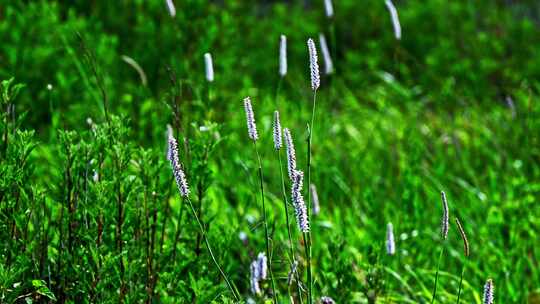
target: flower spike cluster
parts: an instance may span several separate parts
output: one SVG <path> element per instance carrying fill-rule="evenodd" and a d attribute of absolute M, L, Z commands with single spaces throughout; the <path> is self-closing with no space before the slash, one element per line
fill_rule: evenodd
<path fill-rule="evenodd" d="M 279 112 L 277 110 L 274 112 L 273 129 L 273 136 L 274 146 L 275 150 L 280 150 L 282 146 L 282 134 L 280 120 Z"/>
<path fill-rule="evenodd" d="M 180 163 L 179 158 L 178 146 L 177 142 L 172 133 L 169 133 L 168 138 L 168 149 L 167 158 L 169 159 L 174 176 L 179 190 L 182 197 L 186 197 L 189 196 L 190 191 L 185 174 Z"/>
<path fill-rule="evenodd" d="M 295 170 L 293 174 L 292 183 L 292 200 L 295 210 L 296 217 L 299 228 L 302 232 L 306 233 L 310 230 L 309 226 L 309 222 L 308 218 L 306 205 L 304 199 L 302 195 L 303 179 L 303 171 Z"/>
<path fill-rule="evenodd" d="M 254 141 L 257 141 L 258 137 L 258 135 L 255 121 L 254 114 L 251 103 L 251 101 L 250 97 L 246 97 L 244 100 L 244 107 L 246 115 L 246 119 L 249 137 Z"/>
<path fill-rule="evenodd" d="M 317 52 L 315 44 L 312 38 L 309 38 L 307 42 L 309 54 L 310 64 L 310 65 L 311 87 L 313 91 L 315 91 L 319 88 L 320 84 L 320 76 L 318 62 Z"/>
<path fill-rule="evenodd" d="M 287 166 L 289 178 L 292 180 L 293 178 L 293 174 L 296 169 L 296 158 L 295 149 L 292 137 L 289 129 L 287 128 L 283 129 L 285 139 L 287 156 Z"/>

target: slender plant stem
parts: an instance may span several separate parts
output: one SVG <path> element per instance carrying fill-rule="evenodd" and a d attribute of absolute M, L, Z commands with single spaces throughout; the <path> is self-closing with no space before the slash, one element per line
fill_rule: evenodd
<path fill-rule="evenodd" d="M 277 153 L 279 161 L 280 173 L 284 206 L 286 218 L 286 221 L 288 236 L 290 252 L 291 266 L 296 262 L 294 244 L 292 241 L 292 235 L 291 231 L 289 215 L 288 206 L 288 200 L 286 192 L 284 175 L 283 172 L 281 156 L 281 153 L 278 149 Z M 302 303 L 301 289 L 299 280 L 297 278 L 296 282 L 297 290 L 298 294 L 299 302 Z M 291 274 L 294 275 L 296 274 Z"/>
<path fill-rule="evenodd" d="M 268 260 L 269 265 L 268 266 L 270 276 L 271 280 L 274 303 L 278 303 L 277 299 L 277 295 L 275 285 L 272 268 L 272 257 L 270 247 L 270 240 L 268 232 L 267 217 L 265 203 L 263 180 L 262 164 L 260 156 L 258 150 L 257 146 L 256 141 L 253 141 L 255 152 L 257 157 L 260 185 L 261 200 L 262 206 L 263 217 L 263 221 L 265 233 L 266 253 Z"/>
<path fill-rule="evenodd" d="M 308 127 L 308 136 L 307 143 L 308 147 L 307 152 L 307 178 L 308 182 L 306 187 L 308 194 L 308 204 L 307 209 L 308 219 L 310 219 L 311 209 L 311 191 L 309 191 L 309 187 L 311 184 L 311 166 L 312 144 L 312 136 L 314 128 L 314 124 L 316 107 L 316 100 L 317 92 L 318 91 L 314 90 L 313 95 L 313 99 L 311 121 L 310 125 Z M 307 270 L 308 282 L 308 292 L 309 296 L 308 303 L 311 304 L 313 300 L 312 295 L 312 284 L 311 251 L 311 233 L 304 233 L 304 240 L 306 248 L 310 252 L 306 253 L 308 265 Z"/>
<path fill-rule="evenodd" d="M 461 274 L 460 279 L 458 290 L 458 294 L 456 303 L 459 304 L 460 302 L 460 297 L 462 289 L 463 275 L 464 277 L 465 267 L 465 262 L 462 266 L 462 270 Z"/>
<path fill-rule="evenodd" d="M 181 204 L 179 211 L 178 218 L 178 222 L 176 228 L 175 238 L 174 243 L 172 257 L 172 258 L 176 263 L 176 257 L 177 245 L 179 241 L 180 233 L 181 229 L 180 229 L 182 222 L 184 206 L 184 204 Z"/>
<path fill-rule="evenodd" d="M 307 271 L 308 291 L 308 304 L 312 304 L 312 283 L 311 262 L 311 247 L 309 241 L 309 232 L 304 232 L 303 235 L 304 244 L 305 252 L 307 263 Z"/>
<path fill-rule="evenodd" d="M 203 236 L 208 251 L 215 265 L 224 279 L 228 287 L 233 295 L 238 302 L 240 299 L 238 292 L 222 269 L 214 255 L 209 241 L 207 235 L 206 231 L 200 220 L 194 207 L 189 197 L 184 198 L 188 203 L 196 220 L 199 227 L 200 231 Z"/>
<path fill-rule="evenodd" d="M 290 252 L 291 268 L 291 272 L 293 266 L 296 262 L 294 243 L 292 241 L 292 236 L 289 217 L 288 204 L 289 204 L 286 192 L 285 181 L 283 171 L 281 156 L 281 151 L 278 150 L 277 153 L 279 161 L 280 175 L 282 185 L 282 189 L 283 199 L 286 217 L 286 221 L 289 243 Z M 276 110 L 279 109 L 279 100 L 281 88 L 284 78 L 284 76 L 280 76 L 279 78 L 275 96 Z M 303 304 L 302 296 L 300 279 L 299 278 L 298 271 L 295 273 L 290 274 L 296 277 L 296 285 L 298 296 L 299 303 Z M 289 295 L 290 297 L 290 288 L 288 288 Z"/>
<path fill-rule="evenodd" d="M 308 138 L 307 142 L 308 146 L 307 165 L 308 169 L 307 172 L 307 176 L 308 184 L 306 188 L 309 189 L 309 187 L 311 183 L 311 160 L 312 150 L 311 152 L 312 146 L 312 136 L 314 129 L 314 124 L 316 105 L 316 99 L 317 91 L 315 90 L 313 94 L 312 115 L 310 124 L 308 128 Z M 308 211 L 307 209 L 308 214 L 308 218 L 310 218 L 311 208 L 311 191 L 308 190 Z"/>
<path fill-rule="evenodd" d="M 280 94 L 282 84 L 284 77 L 280 76 L 278 82 L 276 89 L 276 94 L 275 98 L 276 104 L 276 110 L 278 105 L 279 99 L 279 92 Z"/>
<path fill-rule="evenodd" d="M 437 289 L 438 278 L 439 274 L 440 265 L 445 248 L 443 244 L 443 247 L 441 248 L 440 255 L 438 261 L 437 269 L 435 279 L 434 286 L 431 303 L 433 304 L 434 303 Z"/>

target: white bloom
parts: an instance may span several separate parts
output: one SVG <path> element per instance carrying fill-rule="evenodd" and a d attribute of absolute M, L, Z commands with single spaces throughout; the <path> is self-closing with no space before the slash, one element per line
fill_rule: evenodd
<path fill-rule="evenodd" d="M 280 121 L 279 112 L 276 110 L 274 113 L 273 130 L 273 134 L 274 146 L 275 150 L 280 150 L 282 146 L 282 137 Z"/>
<path fill-rule="evenodd" d="M 391 18 L 393 26 L 395 37 L 398 40 L 402 39 L 401 38 L 401 28 L 398 15 L 397 10 L 391 0 L 386 0 L 385 3 L 389 11 Z"/>
<path fill-rule="evenodd" d="M 205 70 L 206 78 L 208 82 L 213 82 L 214 80 L 214 73 L 212 57 L 210 53 L 206 53 L 204 54 L 205 64 Z"/>
<path fill-rule="evenodd" d="M 320 75 L 319 70 L 317 53 L 315 44 L 312 38 L 309 38 L 307 42 L 309 54 L 310 64 L 310 65 L 311 86 L 314 91 L 318 89 L 320 85 Z"/>
<path fill-rule="evenodd" d="M 443 238 L 443 239 L 447 239 L 448 235 L 449 225 L 449 216 L 448 205 L 445 193 L 444 191 L 441 191 L 441 195 L 443 211 L 443 214 L 441 222 L 441 234 Z"/>
<path fill-rule="evenodd" d="M 279 60 L 279 73 L 281 77 L 284 77 L 287 73 L 287 40 L 285 35 L 281 35 L 280 38 Z"/>
<path fill-rule="evenodd" d="M 186 177 L 179 160 L 179 154 L 176 140 L 173 136 L 169 136 L 168 143 L 168 151 L 167 155 L 169 159 L 171 166 L 178 188 L 180 192 L 181 196 L 186 197 L 188 196 L 190 192 Z"/>
<path fill-rule="evenodd" d="M 295 170 L 293 174 L 292 182 L 292 200 L 295 210 L 296 217 L 299 228 L 302 232 L 309 232 L 310 227 L 309 226 L 309 221 L 307 213 L 307 209 L 302 195 L 303 179 L 303 171 Z"/>
<path fill-rule="evenodd" d="M 288 128 L 286 128 L 282 131 L 284 131 L 284 135 L 285 139 L 287 156 L 287 166 L 289 178 L 292 180 L 293 178 L 293 174 L 296 169 L 296 161 L 295 150 L 293 140 L 290 132 Z"/>
<path fill-rule="evenodd" d="M 326 0 L 324 1 L 326 16 L 329 18 L 333 17 L 334 13 L 333 7 L 332 0 Z"/>
<path fill-rule="evenodd" d="M 166 0 L 166 4 L 170 15 L 171 17 L 175 17 L 176 13 L 176 10 L 174 4 L 172 0 Z"/>
<path fill-rule="evenodd" d="M 332 74 L 334 69 L 332 60 L 327 43 L 325 36 L 321 33 L 319 35 L 319 40 L 321 51 L 322 53 L 325 66 L 325 74 L 327 75 Z"/>
<path fill-rule="evenodd" d="M 492 279 L 488 279 L 484 287 L 483 304 L 493 304 L 494 298 L 494 288 Z"/>
<path fill-rule="evenodd" d="M 249 138 L 255 141 L 258 139 L 258 135 L 255 120 L 253 111 L 251 103 L 250 97 L 246 97 L 244 100 L 244 106 L 248 131 Z"/>
<path fill-rule="evenodd" d="M 388 223 L 387 225 L 386 240 L 386 244 L 387 254 L 392 255 L 396 254 L 395 253 L 395 243 L 394 236 L 393 227 L 392 223 Z"/>

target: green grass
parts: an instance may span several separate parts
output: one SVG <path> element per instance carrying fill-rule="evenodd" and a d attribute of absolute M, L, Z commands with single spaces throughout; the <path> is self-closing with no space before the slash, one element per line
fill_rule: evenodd
<path fill-rule="evenodd" d="M 335 1 L 335 19 L 326 20 L 322 1 L 311 1 L 307 6 L 285 1 L 253 3 L 233 1 L 176 0 L 177 17 L 168 16 L 165 1 L 39 1 L 28 3 L 9 1 L 0 6 L 0 77 L 1 81 L 0 171 L 0 302 L 103 303 L 234 303 L 233 289 L 244 300 L 273 301 L 271 278 L 261 282 L 263 293 L 257 297 L 250 293 L 249 266 L 261 251 L 270 253 L 278 302 L 288 303 L 290 296 L 309 304 L 306 250 L 310 251 L 314 304 L 323 296 L 330 296 L 338 303 L 430 303 L 442 247 L 435 303 L 456 303 L 461 284 L 460 303 L 481 303 L 484 282 L 492 277 L 495 288 L 495 303 L 540 303 L 540 250 L 536 243 L 540 229 L 538 198 L 540 194 L 540 37 L 538 4 L 427 0 L 395 1 L 403 31 L 403 40 L 396 43 L 384 1 Z M 303 190 L 308 191 L 308 125 L 315 121 L 311 154 L 311 180 L 317 187 L 322 213 L 310 217 L 310 239 L 304 239 L 297 226 L 290 199 L 290 182 L 272 144 L 272 118 L 277 107 L 282 126 L 290 129 L 295 142 L 298 168 L 307 173 Z M 313 113 L 306 40 L 324 31 L 330 44 L 337 73 L 323 77 L 317 96 L 317 110 Z M 180 158 L 191 187 L 190 205 L 179 196 L 166 155 L 166 132 L 168 123 L 179 141 Z M 263 174 L 258 175 L 259 164 L 246 130 L 242 99 L 251 96 L 260 139 L 256 142 Z M 288 35 L 288 75 L 281 81 L 278 74 L 278 42 L 281 33 Z M 442 242 L 440 190 L 447 193 L 451 222 L 448 240 Z M 386 224 L 393 222 L 397 254 L 389 257 L 384 251 Z M 203 53 L 212 52 L 216 77 L 211 86 L 205 82 Z M 471 256 L 464 257 L 462 241 L 453 220 L 458 216 L 469 238 Z M 299 260 L 298 275 L 302 288 L 286 282 L 293 258 Z M 133 58 L 147 75 L 148 85 L 142 86 L 139 73 L 122 60 L 122 54 Z M 262 175 L 269 242 L 267 252 L 259 178 Z M 285 210 L 289 211 L 291 232 L 289 240 Z M 247 233 L 247 241 L 239 240 L 239 232 Z M 284 208 L 283 186 L 289 202 Z M 212 260 L 222 267 L 223 276 Z"/>

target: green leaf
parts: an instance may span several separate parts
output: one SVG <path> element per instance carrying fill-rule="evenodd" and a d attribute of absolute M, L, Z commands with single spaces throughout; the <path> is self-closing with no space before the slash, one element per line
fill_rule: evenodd
<path fill-rule="evenodd" d="M 55 296 L 49 289 L 46 285 L 46 283 L 42 280 L 32 280 L 32 284 L 36 289 L 36 293 L 37 293 L 46 297 L 54 301 L 56 301 L 57 300 Z"/>

